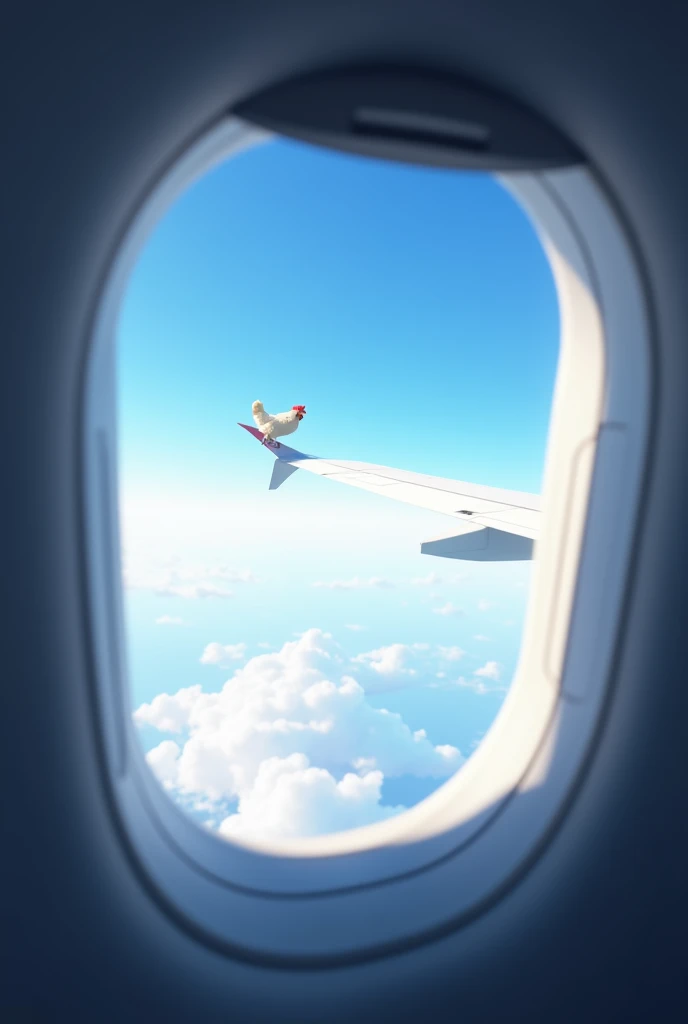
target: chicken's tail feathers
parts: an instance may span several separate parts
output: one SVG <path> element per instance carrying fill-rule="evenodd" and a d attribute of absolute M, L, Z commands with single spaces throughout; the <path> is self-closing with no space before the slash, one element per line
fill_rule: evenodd
<path fill-rule="evenodd" d="M 269 420 L 269 418 L 264 409 L 263 403 L 260 401 L 254 401 L 252 405 L 252 412 L 254 420 L 257 426 L 261 426 Z"/>

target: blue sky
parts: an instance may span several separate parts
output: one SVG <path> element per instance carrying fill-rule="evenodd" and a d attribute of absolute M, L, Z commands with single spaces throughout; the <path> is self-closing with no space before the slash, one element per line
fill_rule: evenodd
<path fill-rule="evenodd" d="M 528 218 L 504 189 L 488 176 L 412 168 L 338 155 L 279 140 L 243 154 L 201 179 L 177 202 L 154 231 L 132 275 L 119 326 L 120 477 L 132 702 L 152 764 L 173 795 L 202 820 L 228 835 L 252 835 L 258 822 L 272 822 L 272 835 L 313 833 L 372 821 L 410 805 L 443 781 L 458 762 L 450 747 L 468 757 L 496 714 L 516 664 L 530 565 L 453 562 L 419 555 L 420 541 L 449 530 L 449 519 L 299 473 L 276 492 L 267 492 L 272 460 L 236 423 L 251 422 L 251 402 L 259 397 L 273 413 L 303 403 L 309 410 L 292 443 L 308 453 L 375 462 L 507 488 L 539 492 L 558 349 L 558 308 L 548 264 Z M 374 733 L 385 718 L 378 753 L 360 749 L 363 719 Z M 212 729 L 199 718 L 201 702 L 214 708 Z M 266 708 L 287 707 L 279 726 Z M 310 706 L 320 708 L 318 721 L 302 717 Z"/>

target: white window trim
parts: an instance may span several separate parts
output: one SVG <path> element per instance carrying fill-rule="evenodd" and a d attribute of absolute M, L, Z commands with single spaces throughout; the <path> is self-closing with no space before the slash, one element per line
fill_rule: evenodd
<path fill-rule="evenodd" d="M 381 823 L 335 835 L 260 847 L 226 841 L 198 827 L 170 801 L 148 769 L 132 724 L 126 670 L 119 541 L 115 386 L 115 327 L 129 274 L 154 225 L 183 190 L 213 165 L 269 137 L 230 117 L 193 146 L 162 179 L 130 223 L 105 285 L 95 325 L 84 397 L 84 495 L 90 599 L 101 725 L 115 806 L 134 853 L 162 902 L 211 941 L 244 956 L 294 963 L 318 963 L 372 956 L 460 925 L 503 892 L 538 850 L 575 784 L 591 744 L 605 699 L 629 564 L 649 434 L 651 385 L 650 335 L 640 276 L 620 223 L 588 168 L 502 176 L 501 181 L 530 212 L 540 233 L 555 279 L 561 311 L 561 348 L 545 472 L 543 530 L 534 562 L 532 590 L 518 669 L 502 709 L 479 748 L 457 775 L 410 811 Z"/>

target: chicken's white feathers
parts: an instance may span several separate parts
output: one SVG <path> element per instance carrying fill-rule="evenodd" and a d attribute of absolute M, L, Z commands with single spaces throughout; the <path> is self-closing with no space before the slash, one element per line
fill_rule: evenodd
<path fill-rule="evenodd" d="M 256 400 L 252 405 L 253 418 L 256 426 L 268 440 L 273 440 L 277 437 L 291 434 L 297 430 L 302 414 L 296 409 L 273 415 L 266 412 L 262 402 Z"/>

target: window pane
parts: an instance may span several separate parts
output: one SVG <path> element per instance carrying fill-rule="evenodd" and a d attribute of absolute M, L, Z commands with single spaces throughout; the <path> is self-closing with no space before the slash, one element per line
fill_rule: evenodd
<path fill-rule="evenodd" d="M 479 744 L 503 702 L 517 663 L 530 576 L 530 562 L 482 563 L 422 556 L 419 542 L 452 531 L 451 518 L 376 495 L 301 471 L 268 491 L 274 458 L 236 424 L 253 424 L 252 403 L 259 399 L 271 415 L 305 404 L 307 413 L 283 443 L 316 456 L 366 462 L 519 491 L 539 493 L 558 348 L 559 316 L 549 264 L 526 214 L 493 178 L 358 159 L 279 140 L 244 153 L 212 171 L 185 193 L 154 231 L 132 276 L 121 317 L 118 340 L 120 477 L 129 662 L 134 717 L 151 766 L 173 797 L 200 822 L 223 835 L 273 839 L 336 831 L 384 819 L 423 799 L 457 770 Z"/>

